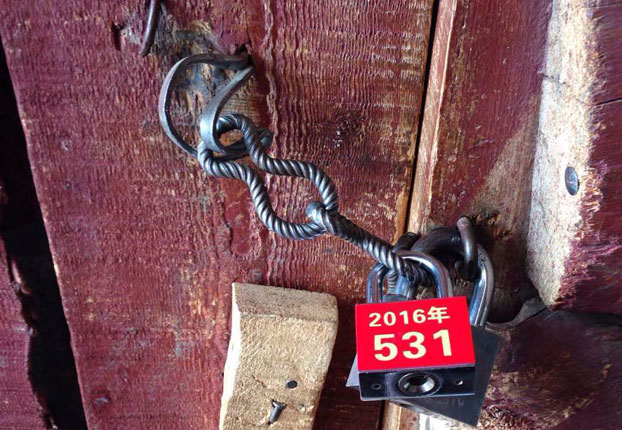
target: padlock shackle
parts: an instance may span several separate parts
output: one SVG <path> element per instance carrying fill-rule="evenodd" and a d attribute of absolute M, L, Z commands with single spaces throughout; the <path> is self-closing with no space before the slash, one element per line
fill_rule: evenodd
<path fill-rule="evenodd" d="M 368 276 L 366 287 L 366 303 L 379 303 L 383 301 L 383 290 L 384 278 L 388 271 L 388 268 L 380 263 L 377 263 L 370 272 Z"/>
<path fill-rule="evenodd" d="M 438 297 L 449 297 L 453 296 L 453 285 L 448 271 L 444 265 L 436 258 L 430 255 L 414 250 L 402 250 L 404 249 L 394 252 L 399 256 L 405 259 L 414 261 L 418 263 L 430 273 L 436 286 Z"/>
<path fill-rule="evenodd" d="M 471 325 L 478 327 L 484 328 L 486 323 L 494 290 L 494 272 L 491 260 L 487 253 L 481 245 L 477 245 L 478 257 L 478 274 L 473 286 L 473 293 L 470 304 L 469 313 Z"/>

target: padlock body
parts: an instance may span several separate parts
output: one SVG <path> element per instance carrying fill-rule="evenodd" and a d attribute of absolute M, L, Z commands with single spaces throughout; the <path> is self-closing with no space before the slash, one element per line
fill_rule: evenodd
<path fill-rule="evenodd" d="M 409 399 L 396 399 L 395 403 L 413 410 L 431 415 L 450 418 L 473 426 L 477 424 L 496 357 L 502 341 L 501 337 L 480 327 L 473 327 L 472 330 L 476 356 L 475 379 L 475 395 L 456 397 L 440 397 Z"/>

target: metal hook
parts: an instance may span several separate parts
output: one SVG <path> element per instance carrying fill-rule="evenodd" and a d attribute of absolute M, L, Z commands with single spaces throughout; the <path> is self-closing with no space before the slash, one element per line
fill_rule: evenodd
<path fill-rule="evenodd" d="M 144 57 L 148 55 L 153 44 L 155 36 L 156 31 L 158 24 L 160 12 L 160 0 L 151 0 L 150 3 L 149 11 L 146 25 L 141 49 L 140 54 L 141 57 Z"/>
<path fill-rule="evenodd" d="M 171 69 L 168 73 L 163 83 L 159 96 L 158 110 L 160 122 L 167 136 L 180 148 L 187 153 L 195 158 L 197 157 L 197 153 L 196 149 L 186 142 L 174 126 L 172 122 L 170 111 L 171 97 L 178 79 L 181 74 L 191 65 L 196 64 L 205 64 L 224 69 L 237 71 L 242 70 L 243 78 L 241 83 L 239 78 L 236 86 L 232 88 L 228 85 L 217 96 L 216 104 L 210 103 L 208 106 L 208 111 L 218 114 L 231 95 L 228 91 L 234 92 L 252 73 L 252 67 L 247 67 L 249 63 L 248 57 L 227 56 L 218 54 L 208 53 L 204 53 L 186 57 L 178 61 Z"/>
<path fill-rule="evenodd" d="M 473 281 L 477 275 L 477 263 L 478 259 L 477 244 L 473 227 L 469 217 L 463 216 L 458 220 L 456 224 L 460 234 L 463 250 L 463 259 L 459 268 L 460 275 L 466 280 Z"/>

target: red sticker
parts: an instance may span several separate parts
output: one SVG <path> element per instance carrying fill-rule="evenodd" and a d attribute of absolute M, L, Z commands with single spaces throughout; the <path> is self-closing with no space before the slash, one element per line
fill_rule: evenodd
<path fill-rule="evenodd" d="M 394 370 L 408 368 L 454 367 L 475 364 L 475 358 L 466 297 L 451 297 L 412 301 L 366 304 L 356 305 L 355 314 L 358 370 L 363 371 Z"/>

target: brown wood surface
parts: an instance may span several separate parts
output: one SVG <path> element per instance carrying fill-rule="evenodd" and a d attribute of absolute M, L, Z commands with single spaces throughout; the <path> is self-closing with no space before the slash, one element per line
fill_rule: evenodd
<path fill-rule="evenodd" d="M 316 428 L 377 428 L 380 404 L 360 402 L 356 393 L 343 387 L 354 352 L 353 304 L 363 299 L 363 281 L 372 261 L 350 245 L 328 237 L 305 243 L 282 240 L 267 232 L 256 219 L 243 184 L 204 178 L 197 164 L 171 145 L 162 132 L 156 116 L 157 92 L 167 70 L 182 56 L 215 48 L 227 53 L 247 49 L 258 67 L 258 83 L 237 106 L 275 131 L 274 155 L 304 158 L 325 167 L 339 187 L 343 212 L 388 240 L 403 229 L 413 164 L 414 142 L 427 51 L 432 1 L 381 1 L 370 4 L 353 1 L 281 2 L 167 1 L 151 55 L 141 60 L 138 53 L 146 12 L 143 0 L 116 4 L 81 0 L 25 2 L 15 0 L 0 10 L 0 27 L 19 102 L 32 166 L 71 334 L 86 416 L 90 428 L 216 429 L 229 328 L 231 282 L 242 281 L 329 292 L 337 296 L 341 318 L 336 350 L 316 420 Z M 314 192 L 300 181 L 268 180 L 278 212 L 299 221 Z M 196 72 L 179 89 L 179 111 L 191 111 L 177 120 L 190 124 L 207 92 L 191 88 L 204 82 Z"/>
<path fill-rule="evenodd" d="M 524 265 L 527 251 L 532 262 L 534 253 L 545 254 L 544 243 L 528 239 L 532 162 L 540 137 L 536 133 L 543 114 L 540 99 L 551 77 L 544 76 L 547 38 L 550 49 L 549 2 L 529 2 L 441 1 L 438 16 L 414 192 L 411 229 L 452 222 L 460 213 L 466 213 L 478 222 L 485 246 L 492 251 L 498 282 L 492 317 L 503 321 L 516 313 L 517 306 L 530 293 Z M 619 408 L 620 362 L 622 358 L 620 320 L 615 317 L 545 310 L 519 324 L 514 323 L 498 327 L 505 341 L 496 363 L 479 426 L 485 429 L 618 429 L 622 414 Z M 597 295 L 602 305 L 609 299 L 609 311 L 619 304 L 619 289 L 616 284 L 616 222 L 611 221 L 620 207 L 614 196 L 616 155 L 613 145 L 621 130 L 613 120 L 620 96 L 609 98 L 619 87 L 619 79 L 606 78 L 604 71 L 612 72 L 620 64 L 615 55 L 595 56 L 603 47 L 621 39 L 612 37 L 620 29 L 616 2 L 573 2 L 577 10 L 568 9 L 557 17 L 564 23 L 578 11 L 594 20 L 604 37 L 595 40 L 600 44 L 587 58 L 608 66 L 599 69 L 603 84 L 611 89 L 603 93 L 596 79 L 591 91 L 601 97 L 593 112 L 601 151 L 590 149 L 589 163 L 597 161 L 607 186 L 597 191 L 589 188 L 593 183 L 587 182 L 589 202 L 585 199 L 583 209 L 588 212 L 585 235 L 577 234 L 573 255 L 580 259 L 565 261 L 567 273 L 584 283 L 584 310 Z M 386 429 L 422 426 L 436 430 L 462 427 L 423 420 L 412 413 L 389 407 Z M 570 31 L 553 35 L 569 41 L 568 71 L 584 73 Z M 570 129 L 574 118 L 568 109 L 566 117 L 560 116 L 560 127 Z M 562 171 L 555 172 L 558 188 L 565 190 Z M 540 194 L 545 205 L 552 197 L 535 189 L 541 185 L 535 182 L 534 194 Z M 576 81 L 571 72 L 559 86 L 571 85 Z M 576 304 L 574 296 L 559 300 L 570 306 Z M 611 270 L 592 263 L 610 261 Z M 553 14 L 560 2 L 553 2 Z"/>
<path fill-rule="evenodd" d="M 442 0 L 440 3 L 431 62 L 430 79 L 426 99 L 410 216 L 410 231 L 427 230 L 434 226 L 455 224 L 460 215 L 469 215 L 479 228 L 478 235 L 490 253 L 497 269 L 497 286 L 490 318 L 497 321 L 512 318 L 531 289 L 524 270 L 525 243 L 529 211 L 531 174 L 542 74 L 541 70 L 545 46 L 550 2 L 495 1 L 489 0 Z"/>
<path fill-rule="evenodd" d="M 538 135 L 529 239 L 530 244 L 529 273 L 546 303 L 557 308 L 606 312 L 622 314 L 622 290 L 619 285 L 622 274 L 622 228 L 619 221 L 622 204 L 619 196 L 622 187 L 620 139 L 622 130 L 622 3 L 610 1 L 557 0 L 554 4 L 549 36 L 541 112 L 540 131 Z M 579 180 L 579 189 L 576 195 L 568 194 L 564 181 L 564 171 L 569 166 L 576 170 Z"/>
<path fill-rule="evenodd" d="M 524 299 L 535 294 L 525 272 L 526 238 L 528 227 L 532 167 L 538 118 L 543 66 L 550 12 L 550 1 L 532 2 L 477 0 L 441 0 L 438 7 L 429 75 L 409 220 L 409 231 L 425 231 L 437 226 L 453 225 L 461 215 L 469 215 L 476 225 L 478 238 L 491 255 L 495 267 L 496 287 L 490 319 L 498 321 L 508 321 L 519 311 Z M 422 423 L 414 413 L 390 405 L 386 415 L 386 429 L 411 428 Z M 469 293 L 457 285 L 457 294 Z"/>
<path fill-rule="evenodd" d="M 622 321 L 619 317 L 545 310 L 513 327 L 501 328 L 505 341 L 499 354 L 481 419 L 481 428 L 493 430 L 573 430 L 594 429 L 611 430 L 619 428 L 622 412 L 620 408 L 622 368 Z"/>

